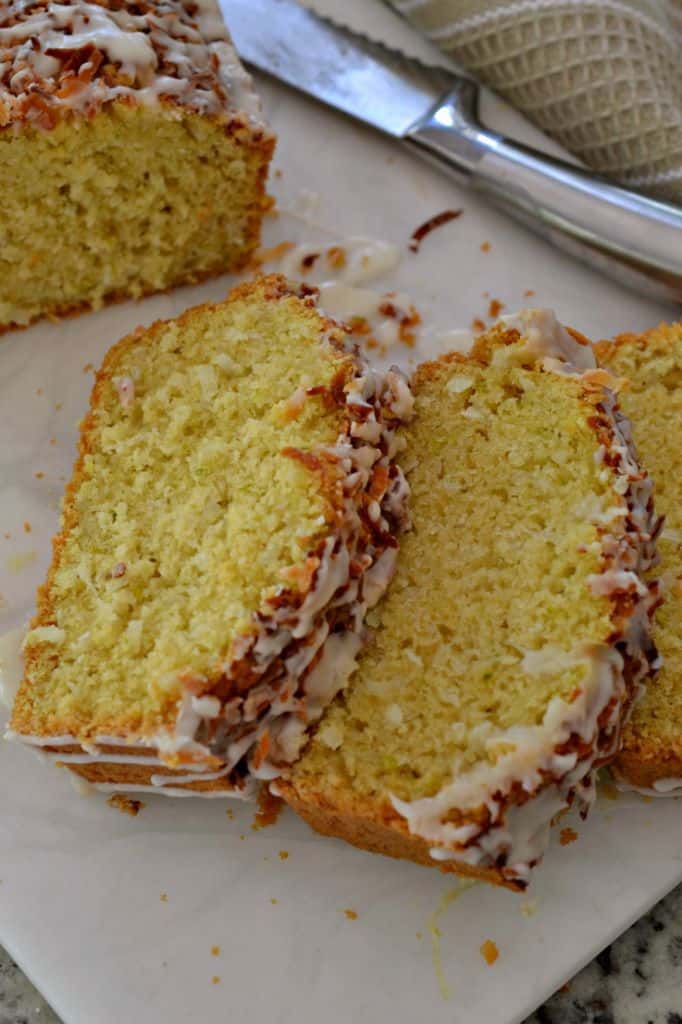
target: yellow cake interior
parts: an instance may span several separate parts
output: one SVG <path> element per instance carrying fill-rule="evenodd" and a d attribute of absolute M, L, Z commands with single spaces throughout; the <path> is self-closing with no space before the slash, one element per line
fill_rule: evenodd
<path fill-rule="evenodd" d="M 200 116 L 168 104 L 148 108 L 117 102 L 108 105 L 91 118 L 63 117 L 51 131 L 24 127 L 19 131 L 0 131 L 0 192 L 2 199 L 0 235 L 0 324 L 24 324 L 47 311 L 63 311 L 86 304 L 98 307 L 107 296 L 135 296 L 230 269 L 242 263 L 256 243 L 262 208 L 262 190 L 271 144 L 250 142 L 243 128 L 240 141 L 218 120 Z"/>
<path fill-rule="evenodd" d="M 403 464 L 411 484 L 413 530 L 403 539 L 396 577 L 385 599 L 368 619 L 375 634 L 347 691 L 329 708 L 291 779 L 299 793 L 385 798 L 389 793 L 408 800 L 433 795 L 454 776 L 483 761 L 493 761 L 509 748 L 485 745 L 492 732 L 540 723 L 553 696 L 569 698 L 585 674 L 585 664 L 562 663 L 562 656 L 584 641 L 604 641 L 611 629 L 607 599 L 591 595 L 586 578 L 599 570 L 599 550 L 577 552 L 597 541 L 597 531 L 587 518 L 619 502 L 594 461 L 596 439 L 587 421 L 592 408 L 580 399 L 580 381 L 518 367 L 487 367 L 455 359 L 421 370 L 416 381 L 416 417 L 405 432 L 407 447 Z M 547 659 L 526 672 L 523 656 L 540 650 Z"/>
<path fill-rule="evenodd" d="M 292 296 L 266 298 L 267 285 L 245 288 L 229 303 L 188 312 L 180 321 L 160 325 L 125 340 L 111 351 L 99 376 L 85 442 L 87 453 L 65 502 L 66 539 L 48 587 L 48 599 L 26 644 L 28 678 L 15 705 L 13 728 L 30 734 L 51 731 L 89 735 L 153 727 L 175 709 L 179 672 L 220 676 L 217 662 L 269 593 L 280 584 L 297 587 L 281 570 L 302 562 L 306 551 L 329 531 L 334 509 L 319 476 L 281 451 L 289 445 L 305 451 L 336 442 L 343 421 L 338 408 L 328 409 L 319 395 L 300 403 L 301 389 L 330 383 L 337 373 L 351 373 L 352 361 L 319 343 L 324 324 L 318 312 Z M 126 406 L 119 396 L 130 394 L 131 381 L 135 392 Z"/>

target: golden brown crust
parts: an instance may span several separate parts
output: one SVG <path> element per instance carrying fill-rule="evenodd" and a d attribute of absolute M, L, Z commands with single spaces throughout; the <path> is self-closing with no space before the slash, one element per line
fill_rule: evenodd
<path fill-rule="evenodd" d="M 317 832 L 323 835 L 344 840 L 357 848 L 435 868 L 443 872 L 483 881 L 515 891 L 523 891 L 523 887 L 503 877 L 500 871 L 455 861 L 435 861 L 430 853 L 431 845 L 421 838 L 410 834 L 405 820 L 390 805 L 344 798 L 343 794 L 336 794 L 333 800 L 321 792 L 301 791 L 285 781 L 278 781 L 276 788 L 278 794 Z"/>
<path fill-rule="evenodd" d="M 85 764 L 62 763 L 57 757 L 55 763 L 59 766 L 63 766 L 93 785 L 110 785 L 131 787 L 132 791 L 139 786 L 149 786 L 151 791 L 163 795 L 164 786 L 153 785 L 152 776 L 164 775 L 168 777 L 168 785 L 173 789 L 172 771 L 160 766 L 150 767 L 101 761 Z M 227 779 L 202 780 L 197 775 L 197 781 L 185 782 L 177 786 L 189 792 L 200 793 L 212 792 L 229 794 L 235 792 L 235 786 Z M 186 773 L 178 772 L 180 776 L 185 777 Z"/>

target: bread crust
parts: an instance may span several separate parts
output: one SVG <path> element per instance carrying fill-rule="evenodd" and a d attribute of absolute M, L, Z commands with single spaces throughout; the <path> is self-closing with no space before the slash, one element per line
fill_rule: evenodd
<path fill-rule="evenodd" d="M 333 799 L 323 793 L 300 789 L 282 779 L 272 786 L 274 792 L 283 797 L 289 806 L 319 834 L 340 839 L 360 849 L 438 869 L 442 872 L 489 883 L 521 893 L 525 886 L 505 877 L 499 869 L 470 865 L 458 860 L 437 861 L 430 855 L 431 845 L 420 837 L 410 834 L 406 821 L 389 804 L 349 799 L 337 793 Z"/>

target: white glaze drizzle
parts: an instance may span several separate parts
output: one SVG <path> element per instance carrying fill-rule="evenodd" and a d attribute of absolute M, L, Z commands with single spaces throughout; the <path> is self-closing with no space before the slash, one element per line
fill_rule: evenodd
<path fill-rule="evenodd" d="M 596 769 L 617 752 L 625 719 L 655 663 L 649 622 L 659 594 L 656 582 L 644 587 L 641 578 L 656 562 L 655 537 L 662 524 L 653 514 L 651 482 L 636 461 L 628 421 L 618 411 L 614 394 L 604 388 L 602 406 L 612 426 L 612 444 L 599 452 L 599 461 L 611 465 L 602 471 L 618 497 L 622 515 L 609 517 L 611 533 L 601 534 L 602 571 L 589 579 L 591 590 L 604 596 L 626 593 L 634 597 L 634 607 L 620 627 L 620 641 L 630 664 L 632 682 L 625 684 L 624 658 L 614 645 L 586 644 L 566 653 L 553 647 L 525 653 L 522 666 L 531 674 L 583 662 L 586 674 L 573 701 L 552 699 L 539 726 L 516 727 L 491 735 L 486 742 L 491 752 L 500 747 L 505 751 L 497 760 L 480 763 L 452 780 L 434 796 L 410 802 L 391 797 L 394 808 L 406 819 L 410 832 L 432 844 L 431 855 L 437 861 L 453 860 L 500 870 L 504 878 L 522 887 L 527 884 L 532 866 L 542 857 L 548 842 L 551 822 L 556 813 L 574 803 L 586 814 L 594 798 Z M 519 330 L 522 343 L 496 350 L 492 360 L 528 361 L 529 357 L 546 371 L 575 374 L 595 369 L 592 349 L 579 343 L 559 324 L 551 311 L 529 310 L 503 319 L 504 325 Z M 468 821 L 459 825 L 446 821 L 450 812 L 472 812 L 486 809 L 487 822 Z M 574 749 L 578 739 L 587 749 Z"/>
<path fill-rule="evenodd" d="M 671 777 L 658 779 L 654 781 L 652 787 L 637 786 L 618 777 L 614 776 L 614 780 L 618 790 L 625 792 L 634 792 L 644 796 L 659 798 L 675 798 L 682 797 L 682 778 Z"/>
<path fill-rule="evenodd" d="M 0 11 L 0 46 L 4 58 L 0 68 L 0 125 L 25 118 L 37 126 L 51 128 L 55 122 L 51 112 L 63 109 L 89 114 L 107 102 L 122 99 L 146 105 L 157 103 L 161 96 L 206 115 L 241 113 L 262 126 L 261 108 L 251 80 L 238 59 L 214 0 L 200 0 L 196 5 L 185 0 L 147 0 L 144 15 L 80 0 L 68 3 L 10 0 Z M 104 65 L 115 66 L 115 73 L 104 72 Z"/>

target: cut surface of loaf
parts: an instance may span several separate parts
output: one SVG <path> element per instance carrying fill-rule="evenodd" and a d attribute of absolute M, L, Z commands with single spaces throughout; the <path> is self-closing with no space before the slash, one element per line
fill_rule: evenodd
<path fill-rule="evenodd" d="M 623 719 L 654 655 L 648 636 L 649 615 L 655 599 L 640 578 L 653 557 L 651 488 L 629 445 L 627 431 L 588 346 L 580 343 L 543 311 L 527 311 L 480 337 L 468 359 L 455 353 L 419 368 L 414 382 L 415 416 L 404 432 L 408 444 L 401 460 L 410 484 L 412 529 L 403 539 L 397 573 L 383 602 L 368 616 L 374 634 L 347 689 L 325 713 L 300 761 L 273 787 L 318 830 L 366 848 L 521 889 L 544 851 L 552 818 L 572 801 L 585 808 L 593 795 L 593 769 L 616 753 Z M 568 374 L 565 357 L 578 365 Z"/>
<path fill-rule="evenodd" d="M 65 497 L 61 532 L 55 539 L 53 560 L 24 649 L 26 675 L 16 697 L 10 729 L 20 739 L 41 747 L 90 781 L 116 789 L 187 786 L 190 791 L 242 791 L 252 777 L 271 779 L 298 753 L 307 728 L 346 681 L 363 638 L 363 615 L 385 590 L 395 562 L 396 536 L 405 518 L 406 484 L 395 462 L 395 427 L 410 412 L 410 391 L 398 371 L 378 376 L 344 348 L 345 331 L 317 311 L 315 296 L 276 275 L 236 288 L 225 303 L 192 309 L 178 319 L 138 330 L 112 348 L 97 376 L 89 411 L 81 427 L 80 455 Z"/>
<path fill-rule="evenodd" d="M 628 380 L 621 397 L 622 408 L 632 420 L 635 443 L 654 482 L 657 510 L 665 519 L 658 542 L 663 603 L 656 613 L 654 636 L 662 661 L 660 672 L 636 707 L 624 734 L 623 748 L 613 767 L 614 774 L 628 784 L 660 794 L 682 794 L 682 323 L 669 325 L 664 324 L 642 335 L 629 334 L 596 345 L 598 359 L 615 374 Z"/>
<path fill-rule="evenodd" d="M 266 127 L 250 79 L 241 66 L 213 0 L 145 0 L 141 3 L 68 1 L 64 3 L 8 0 L 0 4 L 0 188 L 3 206 L 0 227 L 0 330 L 25 325 L 43 315 L 59 316 L 125 297 L 136 297 L 241 267 L 257 244 L 265 205 L 265 179 L 275 140 Z"/>

